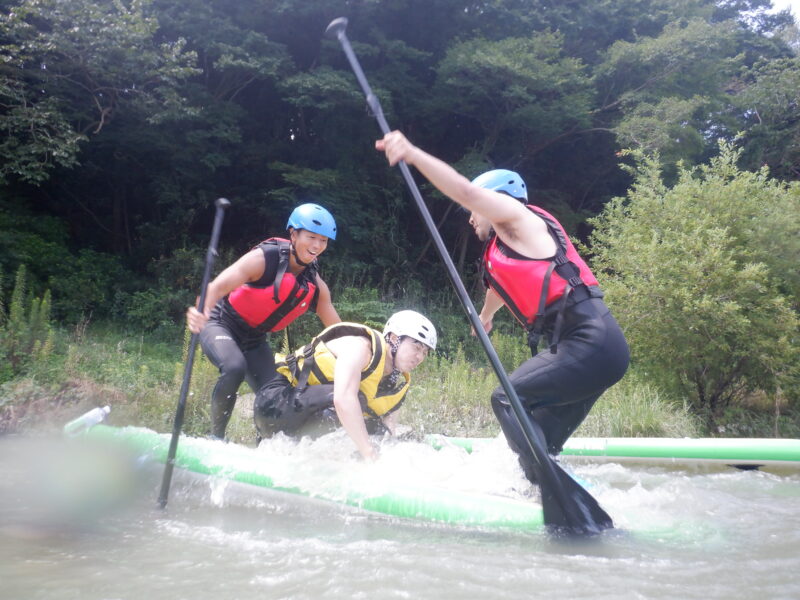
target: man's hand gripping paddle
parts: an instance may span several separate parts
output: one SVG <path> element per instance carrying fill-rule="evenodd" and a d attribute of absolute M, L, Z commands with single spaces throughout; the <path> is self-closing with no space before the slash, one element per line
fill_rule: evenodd
<path fill-rule="evenodd" d="M 613 527 L 612 519 L 589 493 L 566 473 L 547 453 L 543 433 L 540 427 L 529 419 L 481 323 L 477 313 L 446 249 L 424 201 L 406 163 L 400 160 L 399 167 L 441 258 L 446 266 L 450 279 L 473 327 L 509 400 L 538 464 L 536 469 L 541 491 L 545 525 L 552 530 L 577 535 L 591 535 Z M 331 22 L 326 30 L 326 35 L 338 39 L 365 95 L 368 105 L 378 122 L 382 132 L 386 134 L 390 132 L 379 101 L 371 89 L 357 58 L 346 35 L 347 18 L 338 18 Z"/>

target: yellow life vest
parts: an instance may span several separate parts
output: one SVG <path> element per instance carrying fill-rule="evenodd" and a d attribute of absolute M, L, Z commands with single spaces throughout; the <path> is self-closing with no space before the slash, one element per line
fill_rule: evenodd
<path fill-rule="evenodd" d="M 288 380 L 292 386 L 297 386 L 303 372 L 307 371 L 307 381 L 300 385 L 315 385 L 332 383 L 334 379 L 334 371 L 336 358 L 326 345 L 328 341 L 347 336 L 363 336 L 371 341 L 372 355 L 370 361 L 362 370 L 359 390 L 366 399 L 366 405 L 362 402 L 362 410 L 366 416 L 380 417 L 388 414 L 398 408 L 403 401 L 410 383 L 410 374 L 403 372 L 404 382 L 389 391 L 380 386 L 386 362 L 387 344 L 381 333 L 364 325 L 342 322 L 333 325 L 325 329 L 308 344 L 289 355 L 275 354 L 277 372 Z M 304 369 L 308 358 L 310 370 Z"/>

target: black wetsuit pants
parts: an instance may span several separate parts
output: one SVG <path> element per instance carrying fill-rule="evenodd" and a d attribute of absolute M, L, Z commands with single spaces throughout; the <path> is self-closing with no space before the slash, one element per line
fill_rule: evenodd
<path fill-rule="evenodd" d="M 334 390 L 334 383 L 309 385 L 299 393 L 283 376 L 279 375 L 257 392 L 254 409 L 254 418 L 258 439 L 267 438 L 280 431 L 291 436 L 307 436 L 316 437 L 335 430 L 340 424 L 334 408 L 333 394 Z M 365 424 L 370 435 L 383 433 L 387 431 L 378 417 L 371 418 L 365 417 Z M 363 393 L 359 391 L 359 398 L 362 404 L 366 404 L 366 399 Z"/>
<path fill-rule="evenodd" d="M 224 438 L 226 428 L 235 405 L 239 386 L 245 379 L 255 393 L 275 376 L 274 354 L 265 338 L 252 343 L 243 343 L 223 324 L 218 321 L 210 320 L 200 334 L 201 347 L 212 363 L 219 369 L 220 375 L 212 393 L 211 407 L 212 435 L 219 438 Z"/>
<path fill-rule="evenodd" d="M 588 299 L 566 308 L 561 337 L 555 354 L 546 348 L 518 367 L 510 376 L 510 380 L 527 414 L 543 430 L 549 454 L 557 455 L 565 442 L 585 418 L 596 401 L 604 391 L 622 378 L 629 364 L 629 349 L 621 329 L 601 299 Z M 517 454 L 528 479 L 536 484 L 535 467 L 537 463 L 503 389 L 499 387 L 492 393 L 492 406 L 510 446 Z"/>

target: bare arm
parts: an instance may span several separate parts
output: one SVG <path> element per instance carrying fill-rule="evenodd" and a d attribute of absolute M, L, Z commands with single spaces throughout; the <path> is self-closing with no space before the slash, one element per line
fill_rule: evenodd
<path fill-rule="evenodd" d="M 486 292 L 484 304 L 480 312 L 479 317 L 487 334 L 490 332 L 493 326 L 493 316 L 504 304 L 503 299 L 490 288 L 485 291 Z"/>
<path fill-rule="evenodd" d="M 385 152 L 387 159 L 392 166 L 402 160 L 418 169 L 439 191 L 470 211 L 478 213 L 490 221 L 494 229 L 504 242 L 517 251 L 532 258 L 548 257 L 555 253 L 555 244 L 548 234 L 544 221 L 532 213 L 519 202 L 507 195 L 476 186 L 446 163 L 411 144 L 402 133 L 396 131 L 386 134 L 382 140 L 376 141 L 376 149 Z"/>
<path fill-rule="evenodd" d="M 326 327 L 342 321 L 332 303 L 330 291 L 326 283 L 317 275 L 316 280 L 319 290 L 319 296 L 317 302 L 317 315 Z"/>
<path fill-rule="evenodd" d="M 258 279 L 263 275 L 265 267 L 265 259 L 261 249 L 254 249 L 241 257 L 223 271 L 208 285 L 204 309 L 202 313 L 194 307 L 190 307 L 187 311 L 187 322 L 192 333 L 198 333 L 204 328 L 212 309 L 220 299 L 241 285 Z"/>
<path fill-rule="evenodd" d="M 493 223 L 500 223 L 522 218 L 527 211 L 514 199 L 483 188 L 472 185 L 470 181 L 446 163 L 413 145 L 398 131 L 388 133 L 383 139 L 376 142 L 376 148 L 385 152 L 389 163 L 393 165 L 402 160 L 416 168 L 443 193 L 459 204 L 471 211 L 475 211 L 486 217 Z"/>
<path fill-rule="evenodd" d="M 362 457 L 366 459 L 376 459 L 376 453 L 369 438 L 358 396 L 362 370 L 366 367 L 371 357 L 370 340 L 359 336 L 347 336 L 333 340 L 327 344 L 328 349 L 337 357 L 334 369 L 334 406 L 339 420 L 343 427 L 355 444 Z"/>

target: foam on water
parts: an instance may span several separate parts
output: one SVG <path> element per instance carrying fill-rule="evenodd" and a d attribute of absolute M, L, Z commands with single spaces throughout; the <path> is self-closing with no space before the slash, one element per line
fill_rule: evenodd
<path fill-rule="evenodd" d="M 437 450 L 425 443 L 406 441 L 385 440 L 380 447 L 380 455 L 377 461 L 369 463 L 360 460 L 346 434 L 340 430 L 315 439 L 303 438 L 298 441 L 280 434 L 262 442 L 257 451 L 259 456 L 270 465 L 270 473 L 277 485 L 294 485 L 308 492 L 355 487 L 377 493 L 383 490 L 406 486 L 434 486 L 445 490 L 495 494 L 521 498 L 531 495 L 533 488 L 525 479 L 515 457 L 501 437 L 472 453 L 453 447 Z"/>
<path fill-rule="evenodd" d="M 611 599 L 795 599 L 800 597 L 800 474 L 778 475 L 750 471 L 628 467 L 612 463 L 569 466 L 616 521 L 618 529 L 586 542 L 553 538 L 541 533 L 455 527 L 365 513 L 342 505 L 176 471 L 167 511 L 154 508 L 163 466 L 151 464 L 133 478 L 146 494 L 134 498 L 123 513 L 94 502 L 92 511 L 82 509 L 73 482 L 99 493 L 108 481 L 128 481 L 113 461 L 108 474 L 103 460 L 79 459 L 92 468 L 73 477 L 65 473 L 45 484 L 31 473 L 42 466 L 63 469 L 52 453 L 64 453 L 59 445 L 32 462 L 25 459 L 40 442 L 5 441 L 0 452 L 0 547 L 0 597 L 44 600 L 128 598 L 213 600 L 244 597 L 289 598 L 486 598 Z M 258 464 L 268 464 L 281 480 L 312 490 L 330 488 L 337 479 L 384 487 L 400 485 L 435 485 L 445 489 L 508 495 L 535 502 L 513 455 L 501 439 L 469 454 L 454 447 L 438 451 L 417 442 L 382 442 L 380 460 L 368 464 L 356 458 L 350 440 L 342 433 L 314 440 L 277 437 L 246 453 Z M 48 504 L 40 497 L 42 488 L 53 498 L 68 498 L 69 510 L 52 513 L 64 519 L 95 517 L 94 527 L 40 528 L 35 533 L 6 526 L 11 522 L 30 525 Z M 212 451 L 221 442 L 205 442 Z"/>

